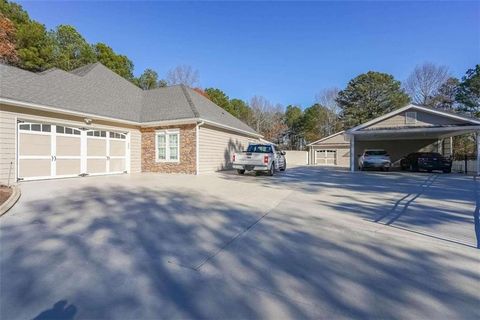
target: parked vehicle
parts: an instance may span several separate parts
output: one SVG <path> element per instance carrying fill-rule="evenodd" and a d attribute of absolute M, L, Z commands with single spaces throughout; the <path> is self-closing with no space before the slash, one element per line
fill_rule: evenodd
<path fill-rule="evenodd" d="M 247 171 L 254 171 L 258 172 L 263 171 L 267 172 L 272 177 L 277 170 L 284 171 L 286 170 L 286 165 L 285 152 L 278 150 L 275 145 L 269 144 L 250 144 L 245 152 L 233 153 L 233 168 L 237 170 L 238 174 L 243 174 Z"/>
<path fill-rule="evenodd" d="M 358 161 L 359 165 L 359 170 L 364 170 L 369 168 L 373 168 L 380 169 L 388 172 L 391 166 L 391 161 L 390 157 L 386 151 L 382 149 L 368 149 L 364 150 L 363 154 L 358 156 L 360 157 Z"/>
<path fill-rule="evenodd" d="M 442 172 L 446 173 L 450 173 L 452 166 L 452 160 L 445 157 L 438 153 L 430 152 L 415 152 L 417 153 L 412 153 L 403 158 L 400 163 L 402 170 L 407 170 L 414 171 L 425 170 L 429 172 L 436 170 L 444 171 Z"/>

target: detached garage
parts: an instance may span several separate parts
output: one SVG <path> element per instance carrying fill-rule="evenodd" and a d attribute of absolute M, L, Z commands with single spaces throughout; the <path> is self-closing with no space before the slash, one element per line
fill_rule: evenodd
<path fill-rule="evenodd" d="M 309 164 L 316 165 L 320 165 L 344 167 L 349 167 L 350 161 L 350 145 L 344 131 L 342 131 L 316 141 L 307 145 L 308 149 Z"/>

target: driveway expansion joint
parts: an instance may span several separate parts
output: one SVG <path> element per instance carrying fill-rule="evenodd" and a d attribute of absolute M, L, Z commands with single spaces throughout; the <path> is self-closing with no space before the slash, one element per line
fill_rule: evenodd
<path fill-rule="evenodd" d="M 288 198 L 291 194 L 296 192 L 292 190 L 281 199 L 269 210 L 260 217 L 260 218 L 253 222 L 253 223 L 237 234 L 228 241 L 221 247 L 216 252 L 209 256 L 207 258 L 194 268 L 195 269 L 199 271 L 206 263 L 210 261 L 222 252 L 234 242 L 245 234 L 259 223 L 280 205 L 284 199 Z"/>

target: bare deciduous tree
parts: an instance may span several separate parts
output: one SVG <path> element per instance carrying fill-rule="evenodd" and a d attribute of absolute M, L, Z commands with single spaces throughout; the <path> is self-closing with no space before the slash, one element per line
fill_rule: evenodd
<path fill-rule="evenodd" d="M 173 85 L 182 84 L 189 87 L 193 87 L 198 84 L 199 80 L 199 74 L 198 70 L 194 70 L 191 66 L 185 65 L 180 65 L 169 71 L 166 76 L 166 80 L 169 85 Z"/>
<path fill-rule="evenodd" d="M 435 96 L 441 86 L 449 77 L 449 69 L 445 66 L 439 66 L 428 62 L 421 65 L 417 65 L 404 84 L 405 89 L 414 103 L 422 105 L 429 105 L 432 97 Z"/>
<path fill-rule="evenodd" d="M 268 110 L 270 110 L 271 106 L 270 102 L 263 97 L 259 96 L 255 96 L 251 99 L 250 103 L 250 107 L 252 110 L 254 118 L 253 121 L 252 125 L 255 129 L 257 132 L 261 132 L 261 130 L 264 126 L 268 119 L 267 118 Z"/>
<path fill-rule="evenodd" d="M 337 126 L 339 121 L 339 114 L 341 110 L 336 100 L 341 89 L 335 88 L 330 88 L 323 90 L 315 96 L 317 102 L 328 110 L 327 117 L 327 126 L 326 130 L 329 135 L 334 133 L 338 130 Z"/>
<path fill-rule="evenodd" d="M 264 135 L 265 139 L 270 140 L 274 140 L 278 139 L 282 132 L 286 130 L 283 119 L 284 111 L 282 106 L 278 104 L 274 105 L 263 97 L 259 96 L 254 96 L 250 102 L 250 108 L 252 109 L 253 117 L 253 123 L 250 123 L 251 126 L 255 128 L 256 131 Z"/>

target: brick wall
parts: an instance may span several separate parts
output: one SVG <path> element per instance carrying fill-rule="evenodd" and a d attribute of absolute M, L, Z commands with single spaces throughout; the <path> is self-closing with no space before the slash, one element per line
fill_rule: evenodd
<path fill-rule="evenodd" d="M 192 174 L 196 174 L 196 135 L 195 124 L 190 124 L 186 125 L 168 126 L 148 128 L 142 128 L 141 133 L 142 137 L 141 141 L 142 149 L 142 172 L 178 173 Z M 155 130 L 180 129 L 180 162 L 156 162 L 155 155 Z"/>

